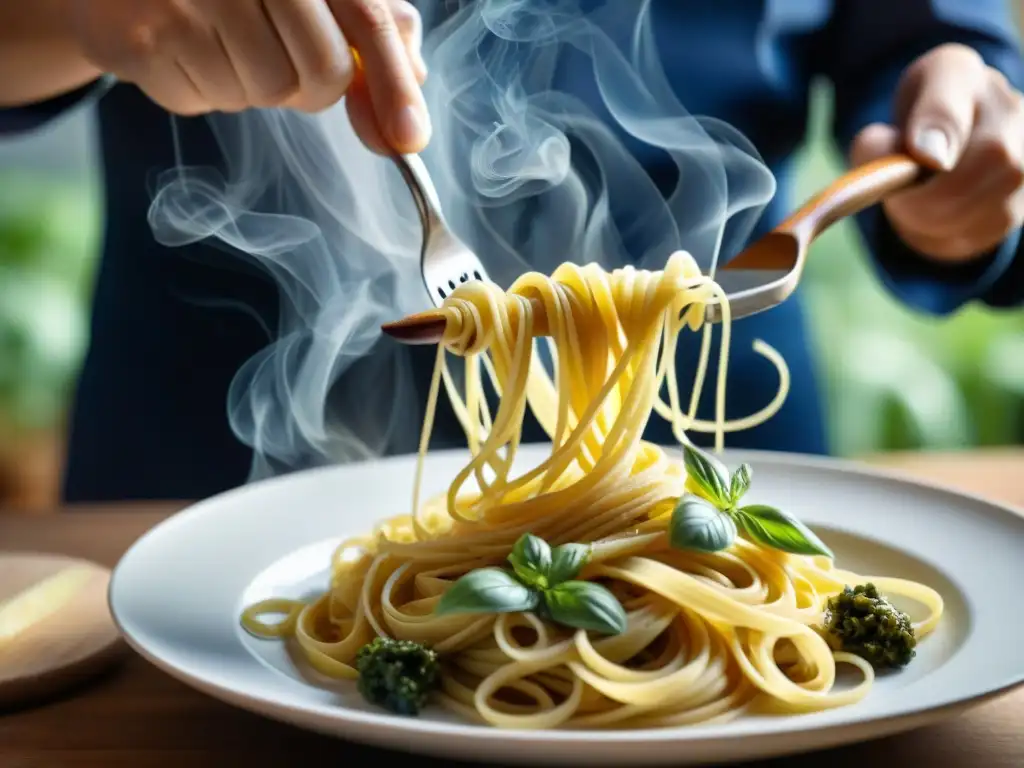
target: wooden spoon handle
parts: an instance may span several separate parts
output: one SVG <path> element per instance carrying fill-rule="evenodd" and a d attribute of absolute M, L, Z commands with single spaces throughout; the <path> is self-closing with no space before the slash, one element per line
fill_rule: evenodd
<path fill-rule="evenodd" d="M 778 226 L 775 231 L 792 233 L 805 247 L 832 224 L 841 219 L 859 212 L 882 201 L 891 194 L 910 187 L 926 173 L 925 168 L 907 155 L 891 155 L 871 162 L 849 171 L 809 201 Z"/>

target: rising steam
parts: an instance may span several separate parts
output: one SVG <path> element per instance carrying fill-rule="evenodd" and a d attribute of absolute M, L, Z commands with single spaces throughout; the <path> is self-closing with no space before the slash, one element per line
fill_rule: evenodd
<path fill-rule="evenodd" d="M 741 246 L 776 187 L 772 176 L 746 138 L 720 121 L 688 115 L 661 69 L 647 3 L 613 2 L 587 12 L 588 0 L 486 0 L 458 4 L 439 1 L 423 15 L 428 32 L 423 49 L 431 74 L 425 91 L 435 135 L 425 155 L 451 225 L 474 247 L 497 283 L 507 285 L 526 268 L 550 273 L 561 261 L 597 261 L 608 268 L 628 263 L 655 269 L 677 248 L 689 250 L 707 271 Z M 282 298 L 275 339 L 238 372 L 228 396 L 228 415 L 237 437 L 254 449 L 253 479 L 288 470 L 414 449 L 425 395 L 423 381 L 430 358 L 380 338 L 380 324 L 430 305 L 418 273 L 419 223 L 409 194 L 391 163 L 362 148 L 341 105 L 315 117 L 277 110 L 209 118 L 226 157 L 226 175 L 212 169 L 181 166 L 164 174 L 151 208 L 150 222 L 158 241 L 172 246 L 208 239 L 257 261 L 276 281 Z"/>

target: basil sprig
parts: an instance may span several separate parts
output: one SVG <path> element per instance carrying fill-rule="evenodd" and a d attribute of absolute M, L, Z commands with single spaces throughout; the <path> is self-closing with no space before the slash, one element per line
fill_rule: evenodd
<path fill-rule="evenodd" d="M 749 464 L 742 464 L 731 476 L 721 461 L 688 444 L 684 449 L 685 464 L 688 475 L 688 484 L 695 492 L 682 495 L 674 510 L 669 524 L 669 544 L 675 548 L 711 552 L 721 551 L 732 545 L 741 530 L 751 539 L 763 545 L 792 554 L 833 556 L 831 550 L 806 526 L 794 517 L 776 508 L 759 504 L 740 506 L 739 502 L 750 488 L 753 473 Z"/>
<path fill-rule="evenodd" d="M 565 544 L 552 548 L 540 537 L 527 533 L 518 539 L 507 559 L 513 571 L 492 567 L 474 570 L 457 580 L 442 596 L 435 609 L 435 614 L 537 612 L 564 626 L 615 635 L 625 631 L 627 618 L 623 607 L 611 592 L 599 584 L 575 579 L 590 558 L 590 546 L 581 544 Z"/>

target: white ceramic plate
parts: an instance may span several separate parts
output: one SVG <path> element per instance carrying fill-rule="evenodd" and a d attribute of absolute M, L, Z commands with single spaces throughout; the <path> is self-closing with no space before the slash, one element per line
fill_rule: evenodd
<path fill-rule="evenodd" d="M 130 549 L 114 572 L 110 592 L 113 615 L 131 646 L 161 669 L 212 696 L 272 718 L 356 741 L 448 757 L 587 765 L 698 764 L 765 757 L 832 746 L 909 730 L 960 710 L 1024 681 L 1024 656 L 1019 643 L 1024 623 L 1019 590 L 1024 581 L 1024 520 L 1011 511 L 981 500 L 839 462 L 776 454 L 734 452 L 728 462 L 750 461 L 756 478 L 749 499 L 787 508 L 816 529 L 843 565 L 861 573 L 898 576 L 924 581 L 943 594 L 947 610 L 939 629 L 919 646 L 918 658 L 903 672 L 879 679 L 867 699 L 854 706 L 809 715 L 748 717 L 727 724 L 640 731 L 502 731 L 461 721 L 445 712 L 429 711 L 418 718 L 397 718 L 365 705 L 351 683 L 327 689 L 309 684 L 278 642 L 253 639 L 239 627 L 238 616 L 244 604 L 273 595 L 297 596 L 326 587 L 328 556 L 338 540 L 365 529 L 379 518 L 407 512 L 414 462 L 406 457 L 297 474 L 250 485 L 199 503 L 151 530 Z M 441 491 L 465 461 L 464 453 L 431 454 L 426 473 L 429 491 Z M 521 460 L 532 463 L 541 458 L 543 446 L 521 450 Z"/>

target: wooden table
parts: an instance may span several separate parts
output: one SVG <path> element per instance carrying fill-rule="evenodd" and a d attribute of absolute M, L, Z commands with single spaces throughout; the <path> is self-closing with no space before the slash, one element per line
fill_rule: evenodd
<path fill-rule="evenodd" d="M 79 690 L 75 695 L 32 710 L 0 715 L 0 766 L 8 768 L 224 768 L 228 766 L 293 766 L 302 761 L 318 761 L 321 765 L 358 766 L 388 757 L 406 765 L 435 766 L 451 764 L 378 751 L 310 734 L 237 710 L 189 689 L 132 654 L 116 672 Z M 784 765 L 797 768 L 916 764 L 932 767 L 977 765 L 989 768 L 1024 766 L 1024 690 L 1018 690 L 940 725 L 883 740 L 817 754 L 757 764 L 762 768 Z M 9 550 L 38 550 L 83 556 L 111 566 L 138 536 L 185 504 L 131 505 L 81 508 L 50 516 L 0 515 L 0 547 Z M 1024 450 L 958 455 L 897 455 L 877 461 L 901 470 L 1024 508 Z"/>

